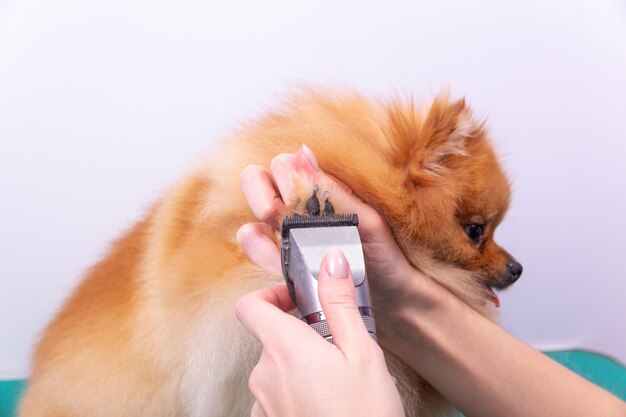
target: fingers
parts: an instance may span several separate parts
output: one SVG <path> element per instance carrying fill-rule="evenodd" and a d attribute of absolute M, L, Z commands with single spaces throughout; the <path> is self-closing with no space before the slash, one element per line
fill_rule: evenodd
<path fill-rule="evenodd" d="M 267 169 L 257 165 L 249 165 L 240 173 L 240 182 L 242 189 L 250 207 L 257 218 L 262 221 L 272 221 L 281 211 L 284 207 L 283 202 L 275 186 L 271 175 Z"/>
<path fill-rule="evenodd" d="M 291 338 L 310 337 L 310 329 L 305 323 L 290 315 L 283 313 L 295 308 L 285 285 L 277 285 L 246 294 L 238 301 L 235 307 L 235 313 L 238 319 L 251 334 L 265 346 L 266 341 L 280 339 L 287 337 Z"/>
<path fill-rule="evenodd" d="M 302 174 L 308 178 L 312 184 L 319 183 L 323 189 L 330 190 L 335 199 L 341 199 L 342 211 L 358 213 L 360 220 L 359 230 L 369 234 L 377 233 L 383 224 L 377 212 L 357 198 L 345 184 L 320 170 L 314 155 L 308 147 L 304 146 L 294 153 L 285 153 L 277 155 L 271 162 L 271 172 L 261 166 L 255 165 L 248 166 L 241 172 L 240 179 L 241 185 L 249 205 L 257 218 L 261 221 L 274 225 L 278 224 L 276 218 L 284 211 L 285 205 L 289 205 L 294 197 L 294 178 L 296 174 Z"/>
<path fill-rule="evenodd" d="M 370 339 L 358 309 L 356 302 L 355 288 L 348 262 L 341 250 L 337 248 L 331 248 L 322 262 L 318 276 L 318 291 L 320 302 L 335 343 L 347 355 L 356 348 L 362 346 L 365 338 Z"/>
<path fill-rule="evenodd" d="M 273 158 L 270 165 L 271 172 L 259 165 L 249 165 L 240 173 L 240 183 L 248 204 L 257 218 L 261 221 L 275 224 L 275 219 L 283 210 L 285 205 L 289 205 L 294 195 L 294 175 L 297 169 L 311 175 L 312 169 L 310 163 L 303 157 L 307 162 L 304 164 L 297 158 L 298 154 L 282 153 Z"/>
<path fill-rule="evenodd" d="M 242 248 L 254 263 L 262 268 L 267 272 L 271 274 L 280 273 L 281 269 L 280 260 L 281 262 L 280 251 L 276 244 L 273 236 L 274 230 L 271 226 L 265 223 L 249 223 L 240 227 L 236 235 L 236 239 Z"/>
<path fill-rule="evenodd" d="M 285 205 L 289 205 L 290 204 L 294 194 L 294 175 L 296 171 L 296 155 L 289 153 L 282 153 L 273 158 L 270 165 L 271 172 L 281 197 Z"/>

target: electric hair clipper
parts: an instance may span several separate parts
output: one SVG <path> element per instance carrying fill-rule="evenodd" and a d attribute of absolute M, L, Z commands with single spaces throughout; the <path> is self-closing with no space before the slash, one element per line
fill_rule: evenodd
<path fill-rule="evenodd" d="M 329 248 L 336 247 L 341 249 L 349 263 L 356 292 L 356 302 L 365 326 L 372 338 L 377 341 L 375 324 L 363 253 L 358 228 L 358 216 L 354 214 L 335 215 L 327 196 L 322 212 L 317 195 L 318 185 L 307 205 L 307 215 L 295 215 L 284 219 L 281 236 L 281 261 L 283 274 L 292 299 L 297 307 L 302 319 L 328 341 L 334 342 L 318 297 L 318 288 L 317 281 L 320 265 Z"/>

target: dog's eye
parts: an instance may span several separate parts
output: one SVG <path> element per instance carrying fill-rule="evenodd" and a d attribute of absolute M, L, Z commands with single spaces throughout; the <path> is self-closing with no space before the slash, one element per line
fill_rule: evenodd
<path fill-rule="evenodd" d="M 469 224 L 464 227 L 465 231 L 468 236 L 474 243 L 478 243 L 481 239 L 483 235 L 483 225 L 479 224 Z"/>

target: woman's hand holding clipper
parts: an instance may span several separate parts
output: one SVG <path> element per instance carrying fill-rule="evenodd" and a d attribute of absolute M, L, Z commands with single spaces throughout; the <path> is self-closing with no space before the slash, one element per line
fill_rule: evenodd
<path fill-rule="evenodd" d="M 382 351 L 366 330 L 356 304 L 354 287 L 349 266 L 345 257 L 339 249 L 331 248 L 322 262 L 318 278 L 319 298 L 333 336 L 335 344 L 329 343 L 302 321 L 283 312 L 294 308 L 286 287 L 282 285 L 264 289 L 246 295 L 237 303 L 236 312 L 238 318 L 250 333 L 254 335 L 263 345 L 262 355 L 249 380 L 249 387 L 256 400 L 251 413 L 253 417 L 268 416 L 312 416 L 340 417 L 373 415 L 383 417 L 401 417 L 404 413 L 398 392 L 388 371 Z"/>

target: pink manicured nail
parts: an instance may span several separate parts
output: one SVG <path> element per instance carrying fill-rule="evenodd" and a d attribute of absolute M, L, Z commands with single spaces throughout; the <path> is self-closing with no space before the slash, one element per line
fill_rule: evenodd
<path fill-rule="evenodd" d="M 319 166 L 315 157 L 313 153 L 310 148 L 303 144 L 302 149 L 304 154 L 311 166 L 315 171 L 320 171 Z"/>
<path fill-rule="evenodd" d="M 349 272 L 349 267 L 348 262 L 343 253 L 339 248 L 333 247 L 328 250 L 326 257 L 326 268 L 329 276 L 333 278 L 344 279 L 348 278 Z"/>

